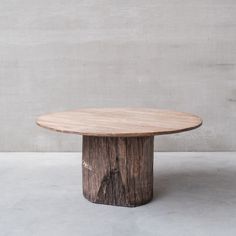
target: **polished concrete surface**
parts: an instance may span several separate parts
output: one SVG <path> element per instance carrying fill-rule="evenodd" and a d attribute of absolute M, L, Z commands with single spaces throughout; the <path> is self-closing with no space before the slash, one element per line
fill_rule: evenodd
<path fill-rule="evenodd" d="M 133 235 L 137 236 L 150 235 L 178 235 L 182 236 L 217 235 L 236 236 L 236 153 L 155 153 L 154 176 L 155 180 L 154 187 L 154 198 L 151 203 L 137 208 L 127 208 L 92 204 L 83 198 L 81 184 L 81 153 L 0 153 L 0 236 L 33 236 L 37 235 L 48 236 L 75 236 L 114 235 L 120 236 Z"/>

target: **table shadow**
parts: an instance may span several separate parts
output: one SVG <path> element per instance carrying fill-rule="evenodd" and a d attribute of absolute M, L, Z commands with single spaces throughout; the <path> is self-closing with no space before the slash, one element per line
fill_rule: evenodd
<path fill-rule="evenodd" d="M 186 170 L 166 170 L 160 171 L 156 170 L 154 176 L 154 192 L 153 201 L 159 201 L 169 198 L 176 197 L 180 199 L 183 197 L 187 201 L 193 201 L 191 200 L 202 202 L 211 200 L 211 204 L 217 204 L 221 202 L 228 204 L 232 204 L 236 207 L 236 168 L 232 167 L 229 169 L 204 168 L 202 171 L 199 166 L 199 169 L 194 168 Z"/>

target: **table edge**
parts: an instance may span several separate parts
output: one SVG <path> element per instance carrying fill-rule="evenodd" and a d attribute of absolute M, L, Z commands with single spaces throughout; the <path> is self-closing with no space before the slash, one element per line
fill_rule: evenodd
<path fill-rule="evenodd" d="M 129 133 L 108 133 L 97 133 L 89 132 L 71 131 L 67 131 L 54 128 L 43 125 L 40 123 L 39 118 L 36 120 L 36 124 L 40 127 L 53 131 L 54 131 L 67 134 L 75 134 L 85 136 L 107 137 L 137 137 L 150 136 L 154 136 L 163 135 L 180 133 L 192 130 L 199 128 L 203 124 L 203 120 L 199 117 L 197 116 L 195 116 L 199 118 L 200 123 L 195 126 L 185 128 L 177 130 L 169 131 L 154 131 L 150 132 L 134 133 L 136 132 Z"/>

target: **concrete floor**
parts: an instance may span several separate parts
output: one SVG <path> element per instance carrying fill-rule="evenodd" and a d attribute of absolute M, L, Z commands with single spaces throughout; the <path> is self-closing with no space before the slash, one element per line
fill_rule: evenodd
<path fill-rule="evenodd" d="M 96 235 L 115 235 L 119 236 L 132 235 L 138 236 L 149 235 L 178 235 L 182 236 L 217 235 L 236 236 L 236 153 L 157 153 L 155 158 L 154 175 L 155 180 L 154 187 L 155 191 L 153 201 L 146 205 L 135 208 L 126 208 L 93 204 L 82 198 L 81 179 L 81 154 L 75 153 L 0 153 L 0 236 L 14 235 L 31 236 L 40 235 L 44 236 L 77 235 L 85 236 Z"/>

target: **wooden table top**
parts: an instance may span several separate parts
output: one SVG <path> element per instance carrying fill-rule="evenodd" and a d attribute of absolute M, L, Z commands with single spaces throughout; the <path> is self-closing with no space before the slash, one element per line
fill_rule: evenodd
<path fill-rule="evenodd" d="M 146 108 L 89 108 L 83 109 L 48 114 L 41 116 L 37 119 L 37 124 L 42 127 L 60 132 L 80 134 L 90 136 L 114 136 L 118 137 L 139 136 L 149 136 L 165 134 L 176 133 L 190 130 L 201 126 L 202 122 L 201 118 L 192 114 L 167 110 L 163 110 Z"/>

